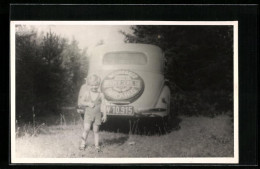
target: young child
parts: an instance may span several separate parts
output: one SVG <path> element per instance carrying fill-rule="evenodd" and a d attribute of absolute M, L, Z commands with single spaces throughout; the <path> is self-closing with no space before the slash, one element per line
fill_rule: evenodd
<path fill-rule="evenodd" d="M 100 151 L 99 140 L 99 128 L 102 122 L 106 122 L 107 116 L 106 117 L 106 112 L 101 105 L 104 105 L 104 101 L 105 101 L 103 94 L 98 90 L 101 82 L 101 78 L 94 74 L 95 75 L 91 75 L 86 78 L 86 85 L 83 86 L 80 92 L 78 105 L 81 107 L 85 107 L 84 118 L 84 130 L 82 134 L 81 143 L 79 149 L 81 150 L 85 150 L 86 146 L 86 140 L 87 138 L 92 124 L 93 126 L 94 138 L 95 148 L 99 151 Z"/>

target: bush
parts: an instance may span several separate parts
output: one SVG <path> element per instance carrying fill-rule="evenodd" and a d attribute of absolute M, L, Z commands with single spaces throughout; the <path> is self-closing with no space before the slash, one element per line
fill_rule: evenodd
<path fill-rule="evenodd" d="M 175 113 L 181 115 L 189 115 L 187 116 L 196 115 L 202 115 L 206 116 L 213 117 L 224 112 L 232 112 L 233 108 L 233 101 L 234 100 L 230 99 L 230 95 L 225 94 L 225 92 L 217 91 L 211 92 L 213 91 L 203 91 L 199 92 L 175 92 L 177 93 L 172 92 L 172 97 L 171 110 Z"/>

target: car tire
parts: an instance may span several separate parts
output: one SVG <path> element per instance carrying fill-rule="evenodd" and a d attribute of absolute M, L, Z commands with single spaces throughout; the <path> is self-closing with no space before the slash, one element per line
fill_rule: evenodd
<path fill-rule="evenodd" d="M 84 119 L 84 113 L 80 113 L 80 116 L 83 121 Z"/>

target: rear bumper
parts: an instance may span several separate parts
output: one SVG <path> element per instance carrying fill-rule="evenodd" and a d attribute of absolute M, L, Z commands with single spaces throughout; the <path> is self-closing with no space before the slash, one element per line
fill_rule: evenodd
<path fill-rule="evenodd" d="M 163 108 L 152 108 L 148 109 L 143 109 L 135 110 L 135 111 L 133 115 L 128 115 L 127 117 L 134 117 L 142 118 L 145 117 L 143 118 L 147 117 L 149 118 L 149 117 L 153 118 L 151 117 L 163 117 L 167 116 L 167 110 Z M 126 115 L 122 115 L 116 114 L 118 115 L 113 114 L 113 115 L 112 114 L 108 114 L 108 116 L 115 116 L 114 117 L 116 116 L 118 117 L 123 116 L 125 117 L 127 116 Z"/>
<path fill-rule="evenodd" d="M 163 108 L 153 108 L 149 109 L 138 110 L 135 112 L 135 116 L 140 117 L 163 117 L 167 116 L 167 110 Z"/>
<path fill-rule="evenodd" d="M 124 116 L 133 117 L 164 117 L 168 115 L 167 112 L 168 111 L 164 108 L 151 108 L 147 109 L 135 109 L 134 113 L 132 114 L 134 115 L 128 115 L 130 116 L 126 115 L 115 114 L 111 115 L 113 114 L 107 114 L 107 116 L 115 116 L 113 117 L 117 116 L 118 117 L 122 116 L 126 117 Z M 78 113 L 80 114 L 84 114 L 85 112 L 85 110 L 83 109 L 77 108 Z"/>

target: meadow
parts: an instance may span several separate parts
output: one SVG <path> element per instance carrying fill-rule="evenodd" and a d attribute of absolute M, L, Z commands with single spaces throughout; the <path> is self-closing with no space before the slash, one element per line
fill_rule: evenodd
<path fill-rule="evenodd" d="M 81 120 L 70 124 L 49 125 L 51 126 L 43 125 L 39 126 L 32 135 L 28 128 L 17 135 L 15 145 L 16 143 L 16 158 L 67 158 L 104 157 L 108 158 L 119 157 L 234 157 L 234 148 L 233 127 L 232 118 L 224 113 L 214 117 L 215 118 L 200 116 L 181 116 L 171 122 L 176 124 L 171 130 L 165 133 L 159 132 L 151 134 L 148 132 L 139 134 L 134 132 L 128 133 L 120 130 L 122 126 L 118 126 L 118 129 L 114 130 L 106 130 L 104 127 L 100 133 L 100 140 L 102 151 L 98 152 L 94 149 L 93 142 L 93 132 L 90 133 L 87 142 L 88 146 L 85 151 L 81 151 L 78 149 L 83 126 Z"/>

